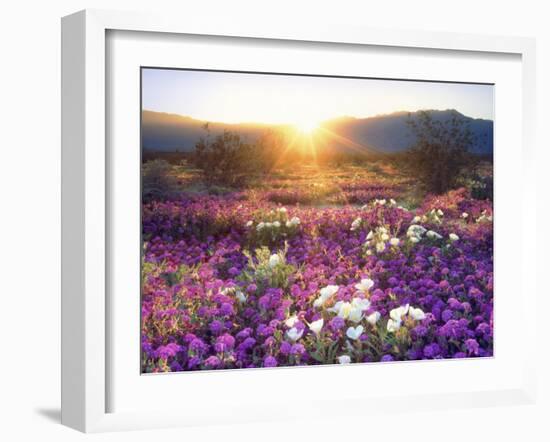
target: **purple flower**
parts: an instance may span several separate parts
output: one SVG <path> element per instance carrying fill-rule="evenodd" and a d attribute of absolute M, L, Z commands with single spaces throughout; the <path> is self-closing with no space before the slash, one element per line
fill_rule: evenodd
<path fill-rule="evenodd" d="M 478 336 L 486 337 L 490 336 L 491 330 L 491 329 L 490 325 L 484 322 L 482 322 L 476 327 L 475 331 Z"/>
<path fill-rule="evenodd" d="M 281 354 L 286 355 L 290 354 L 291 348 L 292 350 L 292 345 L 287 341 L 283 341 L 280 346 L 280 348 L 279 350 Z"/>
<path fill-rule="evenodd" d="M 223 303 L 220 308 L 220 313 L 225 316 L 230 316 L 234 314 L 234 310 L 233 306 L 229 303 Z"/>
<path fill-rule="evenodd" d="M 279 177 L 265 176 L 266 183 L 273 189 L 256 188 L 236 189 L 224 195 L 181 192 L 174 198 L 145 200 L 142 205 L 142 232 L 145 239 L 141 311 L 142 315 L 141 346 L 144 357 L 143 372 L 209 369 L 266 367 L 308 363 L 312 365 L 322 363 L 312 357 L 318 341 L 307 325 L 324 317 L 326 331 L 321 339 L 333 339 L 336 355 L 347 355 L 346 338 L 341 334 L 352 324 L 328 309 L 336 302 L 351 302 L 357 295 L 355 285 L 366 276 L 376 283 L 366 294 L 371 304 L 364 316 L 377 312 L 385 319 L 373 326 L 364 324 L 368 331 L 360 336 L 363 352 L 354 361 L 385 361 L 489 356 L 493 354 L 493 227 L 490 219 L 475 223 L 481 214 L 492 215 L 492 203 L 488 200 L 474 200 L 465 187 L 439 195 L 426 195 L 418 210 L 404 210 L 389 202 L 402 196 L 400 178 L 373 180 L 341 174 L 333 177 L 340 192 L 323 196 L 328 203 L 322 207 L 317 204 L 317 189 L 308 182 L 280 186 Z M 398 355 L 391 342 L 382 342 L 378 351 L 366 344 L 382 330 L 391 309 L 407 304 L 426 312 L 425 319 L 413 322 L 407 314 L 400 326 L 409 330 L 411 339 L 403 342 Z M 251 267 L 245 251 L 267 247 L 270 254 L 282 252 L 286 242 L 286 263 L 294 266 L 285 281 L 271 281 L 253 267 L 262 260 L 253 255 Z M 414 217 L 428 215 L 432 209 L 445 212 L 437 225 L 429 221 L 420 223 L 446 237 L 439 245 L 422 240 L 409 246 L 406 235 Z M 368 256 L 365 249 L 368 231 L 382 225 L 403 242 L 378 254 L 371 243 L 372 255 Z M 323 287 L 337 284 L 340 288 L 322 309 L 313 305 Z M 298 320 L 294 326 L 302 336 L 296 341 L 287 338 L 287 319 L 295 314 Z M 280 227 L 258 234 L 257 224 L 279 220 Z M 442 249 L 450 233 L 456 233 L 461 241 L 448 248 Z M 286 227 L 285 221 L 297 216 L 301 222 L 291 229 Z M 363 227 L 350 232 L 350 226 L 360 216 Z M 372 204 L 375 199 L 386 199 L 386 204 Z M 164 274 L 177 275 L 176 284 Z M 181 190 L 187 187 L 186 177 L 181 184 Z M 237 296 L 236 290 L 241 290 L 245 295 Z M 276 210 L 285 206 L 289 212 Z M 198 270 L 180 272 L 186 268 Z"/>
<path fill-rule="evenodd" d="M 189 359 L 187 365 L 188 369 L 192 370 L 193 369 L 200 365 L 201 361 L 201 359 L 200 358 L 195 356 Z"/>
<path fill-rule="evenodd" d="M 157 354 L 159 358 L 164 359 L 175 356 L 177 353 L 181 348 L 178 344 L 172 343 L 166 344 L 168 345 L 158 347 L 157 350 Z"/>
<path fill-rule="evenodd" d="M 252 331 L 252 329 L 248 327 L 244 329 L 237 333 L 236 338 L 240 340 L 246 339 L 247 338 L 251 335 Z"/>
<path fill-rule="evenodd" d="M 210 356 L 204 361 L 204 365 L 208 368 L 217 368 L 221 363 L 220 359 L 216 356 Z"/>
<path fill-rule="evenodd" d="M 338 316 L 335 316 L 330 322 L 330 327 L 333 331 L 337 331 L 342 329 L 345 325 L 345 320 L 342 318 Z"/>
<path fill-rule="evenodd" d="M 413 336 L 418 339 L 419 338 L 425 337 L 427 335 L 428 331 L 427 327 L 423 325 L 418 325 L 414 327 L 412 331 Z"/>
<path fill-rule="evenodd" d="M 305 347 L 301 344 L 293 344 L 290 350 L 290 354 L 295 355 L 302 355 L 306 352 Z"/>
<path fill-rule="evenodd" d="M 234 337 L 226 333 L 217 338 L 216 341 L 214 348 L 215 348 L 216 352 L 220 353 L 227 352 L 233 349 L 235 342 L 235 341 Z"/>
<path fill-rule="evenodd" d="M 425 346 L 423 350 L 423 353 L 426 358 L 431 359 L 435 358 L 440 355 L 441 351 L 440 347 L 437 343 L 433 343 Z"/>
<path fill-rule="evenodd" d="M 213 334 L 216 335 L 220 334 L 223 331 L 224 327 L 221 321 L 217 320 L 215 320 L 210 323 L 210 329 Z"/>
<path fill-rule="evenodd" d="M 189 345 L 189 349 L 195 352 L 200 353 L 206 350 L 207 346 L 202 340 L 198 338 L 194 338 L 190 343 Z"/>
<path fill-rule="evenodd" d="M 238 276 L 240 274 L 240 270 L 235 267 L 232 267 L 228 270 L 228 274 L 232 276 L 233 277 Z"/>
<path fill-rule="evenodd" d="M 254 338 L 250 337 L 248 337 L 238 346 L 238 350 L 241 352 L 243 352 L 251 348 L 256 344 L 256 340 Z"/>
<path fill-rule="evenodd" d="M 453 318 L 453 313 L 451 310 L 447 309 L 443 311 L 441 315 L 441 320 L 444 322 L 446 322 Z"/>
<path fill-rule="evenodd" d="M 263 361 L 263 366 L 266 367 L 276 367 L 278 364 L 276 358 L 275 358 L 272 356 L 266 356 Z"/>
<path fill-rule="evenodd" d="M 478 342 L 474 339 L 467 339 L 465 342 L 465 346 L 469 355 L 478 355 L 479 351 L 479 346 Z"/>

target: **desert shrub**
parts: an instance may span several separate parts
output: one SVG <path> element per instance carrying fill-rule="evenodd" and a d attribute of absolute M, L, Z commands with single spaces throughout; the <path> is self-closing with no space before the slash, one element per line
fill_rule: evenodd
<path fill-rule="evenodd" d="M 408 124 L 416 138 L 416 143 L 406 155 L 405 167 L 418 181 L 427 192 L 441 194 L 451 189 L 458 187 L 461 176 L 465 170 L 470 169 L 476 164 L 476 157 L 470 152 L 474 142 L 474 135 L 458 112 L 453 112 L 450 118 L 443 120 L 434 120 L 429 112 L 420 112 L 417 119 L 409 119 Z"/>
<path fill-rule="evenodd" d="M 474 174 L 468 177 L 464 180 L 464 184 L 470 191 L 471 197 L 477 200 L 493 200 L 493 176 L 482 176 L 478 174 Z"/>
<path fill-rule="evenodd" d="M 284 249 L 277 252 L 271 253 L 268 247 L 262 247 L 255 250 L 254 255 L 247 251 L 243 251 L 248 260 L 248 266 L 241 275 L 241 278 L 248 283 L 254 283 L 259 287 L 264 289 L 268 287 L 285 289 L 291 284 L 292 278 L 297 269 L 286 261 L 286 254 L 289 246 L 285 243 Z"/>
<path fill-rule="evenodd" d="M 255 146 L 244 142 L 239 135 L 226 130 L 223 133 L 212 138 L 207 123 L 205 126 L 206 136 L 201 138 L 197 143 L 195 147 L 195 155 L 194 159 L 196 166 L 200 169 L 207 184 L 224 186 L 237 187 L 245 185 L 249 179 L 251 175 L 257 168 L 256 159 L 254 155 Z"/>
<path fill-rule="evenodd" d="M 175 194 L 177 187 L 177 180 L 171 173 L 172 166 L 165 160 L 156 159 L 143 164 L 142 169 L 142 198 L 144 202 L 155 200 L 163 200 L 171 197 Z"/>
<path fill-rule="evenodd" d="M 195 147 L 194 162 L 201 171 L 207 184 L 232 187 L 242 187 L 248 184 L 256 175 L 270 172 L 273 165 L 276 152 L 280 150 L 281 141 L 275 132 L 266 132 L 255 143 L 247 143 L 238 134 L 225 130 L 223 134 L 212 137 L 206 123 L 205 128 L 206 136 L 201 138 Z"/>

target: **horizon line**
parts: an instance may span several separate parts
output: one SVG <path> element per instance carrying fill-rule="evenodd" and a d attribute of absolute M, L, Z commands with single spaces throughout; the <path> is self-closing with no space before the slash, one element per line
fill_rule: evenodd
<path fill-rule="evenodd" d="M 494 122 L 494 119 L 474 117 L 465 114 L 454 108 L 448 108 L 446 109 L 418 109 L 414 111 L 398 110 L 391 112 L 369 115 L 364 116 L 344 115 L 337 115 L 320 121 L 319 124 L 335 120 L 348 118 L 349 119 L 361 120 L 384 117 L 399 114 L 413 114 L 419 112 L 438 112 L 455 111 L 467 118 L 474 120 L 480 120 Z M 254 124 L 270 126 L 295 126 L 295 123 L 291 122 L 281 122 L 249 121 L 242 121 L 234 122 L 217 120 L 213 120 L 196 117 L 189 115 L 172 112 L 141 108 L 141 112 L 149 112 L 161 114 L 171 115 L 211 124 L 239 125 Z"/>

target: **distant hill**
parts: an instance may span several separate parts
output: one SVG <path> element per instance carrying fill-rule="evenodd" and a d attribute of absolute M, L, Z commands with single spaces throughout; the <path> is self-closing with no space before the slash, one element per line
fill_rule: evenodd
<path fill-rule="evenodd" d="M 354 144 L 354 149 L 361 148 L 388 153 L 402 152 L 415 144 L 415 137 L 407 123 L 408 119 L 418 119 L 420 112 L 396 112 L 389 114 L 365 118 L 341 117 L 325 121 L 321 126 L 328 131 L 339 135 L 331 139 L 334 148 L 345 149 Z M 193 150 L 196 143 L 205 133 L 204 129 L 205 121 L 197 120 L 190 117 L 144 110 L 142 114 L 142 145 L 145 150 L 160 151 L 175 151 L 188 152 Z M 483 154 L 491 154 L 493 150 L 493 121 L 468 117 L 455 110 L 428 110 L 433 119 L 442 121 L 449 120 L 455 116 L 463 120 L 476 136 L 476 142 L 473 152 Z M 277 129 L 286 127 L 255 123 L 230 124 L 212 122 L 208 125 L 213 136 L 228 130 L 239 134 L 248 141 L 252 142 L 268 129 Z"/>

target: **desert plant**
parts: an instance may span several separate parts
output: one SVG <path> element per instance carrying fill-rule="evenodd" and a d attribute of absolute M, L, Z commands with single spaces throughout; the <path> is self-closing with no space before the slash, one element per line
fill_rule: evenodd
<path fill-rule="evenodd" d="M 150 201 L 154 199 L 161 200 L 167 199 L 175 194 L 177 186 L 177 180 L 171 173 L 172 166 L 166 160 L 155 159 L 157 160 L 148 161 L 142 165 L 142 198 L 144 202 Z"/>
<path fill-rule="evenodd" d="M 207 184 L 211 185 L 215 184 L 225 186 L 238 187 L 247 183 L 251 176 L 257 169 L 257 159 L 255 154 L 256 145 L 245 143 L 239 135 L 226 130 L 223 133 L 212 138 L 208 123 L 204 127 L 206 135 L 199 140 L 195 147 L 195 162 L 197 166 L 201 170 Z"/>
<path fill-rule="evenodd" d="M 437 194 L 441 194 L 457 186 L 462 173 L 469 168 L 473 168 L 477 160 L 471 152 L 474 142 L 474 135 L 464 120 L 458 112 L 452 112 L 451 117 L 443 120 L 439 119 L 434 119 L 430 113 L 426 111 L 418 112 L 418 117 L 414 119 L 409 117 L 408 124 L 416 138 L 416 143 L 406 155 L 405 167 L 419 182 L 426 191 Z"/>

